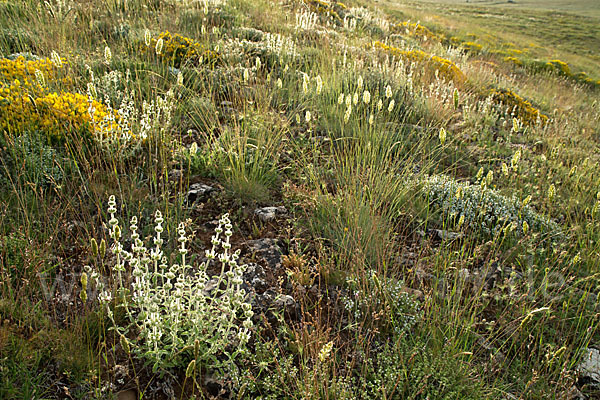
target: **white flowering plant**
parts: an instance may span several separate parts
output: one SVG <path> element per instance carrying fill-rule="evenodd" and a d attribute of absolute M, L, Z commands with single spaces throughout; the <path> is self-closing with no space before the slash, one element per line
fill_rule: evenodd
<path fill-rule="evenodd" d="M 231 252 L 232 225 L 227 214 L 222 216 L 211 240 L 212 248 L 206 251 L 206 260 L 196 266 L 189 265 L 186 244 L 188 240 L 183 222 L 178 228 L 177 263 L 169 265 L 163 237 L 163 217 L 160 211 L 155 212 L 153 246 L 147 247 L 140 237 L 137 217 L 132 217 L 130 227 L 131 248 L 125 249 L 119 223 L 116 217 L 116 200 L 112 195 L 109 200 L 109 233 L 113 242 L 110 248 L 114 261 L 112 269 L 113 291 L 102 282 L 97 272 L 88 267 L 92 280 L 96 282 L 99 293 L 98 301 L 105 306 L 108 316 L 124 348 L 152 365 L 155 372 L 194 365 L 194 369 L 205 368 L 235 375 L 235 360 L 246 351 L 246 346 L 251 336 L 253 312 L 242 286 L 242 277 L 246 266 L 238 264 L 239 252 Z M 208 269 L 214 264 L 221 269 L 218 275 L 210 277 Z M 118 322 L 113 307 L 122 309 L 123 323 Z"/>

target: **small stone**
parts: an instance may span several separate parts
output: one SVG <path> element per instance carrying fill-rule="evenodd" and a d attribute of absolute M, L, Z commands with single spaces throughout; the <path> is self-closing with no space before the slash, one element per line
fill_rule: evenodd
<path fill-rule="evenodd" d="M 190 205 L 198 201 L 205 201 L 212 192 L 217 191 L 214 187 L 207 185 L 199 183 L 191 184 L 186 197 L 186 202 Z"/>
<path fill-rule="evenodd" d="M 594 388 L 596 390 L 600 390 L 600 350 L 593 348 L 587 348 L 580 362 L 576 369 L 579 375 L 579 382 L 584 385 Z"/>
<path fill-rule="evenodd" d="M 131 390 L 122 391 L 117 394 L 117 400 L 136 400 L 137 398 L 137 396 L 135 390 L 133 390 L 129 389 Z"/>
<path fill-rule="evenodd" d="M 433 231 L 437 234 L 438 238 L 442 240 L 453 240 L 458 239 L 463 237 L 463 234 L 461 233 L 444 230 L 434 229 Z"/>
<path fill-rule="evenodd" d="M 282 253 L 281 249 L 278 244 L 276 239 L 268 238 L 252 240 L 246 242 L 246 245 L 249 247 L 250 251 L 254 252 L 257 256 L 265 260 L 271 268 L 275 269 L 281 266 L 281 259 Z"/>
<path fill-rule="evenodd" d="M 172 169 L 174 170 L 169 171 L 168 176 L 169 182 L 178 182 L 181 180 L 182 176 L 183 175 L 182 170 L 176 169 Z"/>
<path fill-rule="evenodd" d="M 260 265 L 253 263 L 248 263 L 244 275 L 244 279 L 248 284 L 252 288 L 258 293 L 263 293 L 267 288 L 267 283 L 265 279 L 265 273 L 263 269 Z"/>
<path fill-rule="evenodd" d="M 275 299 L 274 304 L 277 308 L 282 309 L 288 312 L 292 312 L 295 308 L 296 302 L 292 296 L 286 295 L 283 295 L 279 296 Z"/>
<path fill-rule="evenodd" d="M 269 222 L 275 220 L 276 218 L 287 214 L 287 209 L 283 206 L 276 207 L 270 206 L 271 207 L 266 207 L 255 209 L 254 214 L 263 222 Z"/>

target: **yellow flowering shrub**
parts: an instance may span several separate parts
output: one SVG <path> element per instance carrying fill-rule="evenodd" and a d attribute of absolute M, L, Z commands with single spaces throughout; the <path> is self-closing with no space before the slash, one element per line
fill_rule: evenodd
<path fill-rule="evenodd" d="M 155 52 L 157 41 L 162 40 L 163 44 L 162 48 L 158 57 L 172 64 L 176 67 L 180 67 L 184 61 L 191 60 L 196 63 L 212 63 L 219 60 L 220 54 L 207 48 L 200 43 L 190 38 L 177 34 L 172 34 L 167 30 L 151 40 L 151 45 L 148 50 Z"/>
<path fill-rule="evenodd" d="M 46 83 L 50 83 L 57 80 L 60 75 L 60 71 L 67 62 L 61 59 L 63 65 L 57 66 L 51 59 L 46 58 L 35 60 L 27 60 L 24 56 L 20 56 L 15 59 L 0 58 L 0 83 L 11 83 L 15 80 L 18 80 L 21 88 L 26 88 L 30 92 L 39 92 L 44 89 L 41 87 Z M 71 86 L 71 80 L 67 77 L 63 77 L 60 81 L 61 85 Z"/>
<path fill-rule="evenodd" d="M 525 52 L 523 50 L 514 48 L 510 48 L 505 51 L 508 53 L 508 54 L 514 56 L 521 55 Z"/>
<path fill-rule="evenodd" d="M 47 80 L 55 78 L 59 67 L 56 66 L 51 59 L 47 58 L 36 60 L 27 60 L 22 56 L 21 56 L 13 60 L 5 58 L 0 59 L 0 77 L 2 80 L 11 81 L 15 79 L 23 80 L 35 80 L 36 72 L 37 71 L 41 72 Z"/>
<path fill-rule="evenodd" d="M 470 42 L 468 41 L 466 42 L 462 42 L 461 45 L 462 48 L 472 53 L 478 53 L 482 51 L 483 46 L 480 44 L 474 42 Z"/>
<path fill-rule="evenodd" d="M 535 60 L 527 62 L 527 66 L 532 70 L 536 72 L 543 71 L 549 71 L 558 75 L 572 79 L 577 82 L 589 85 L 593 87 L 597 87 L 600 86 L 600 82 L 588 76 L 585 72 L 573 73 L 567 63 L 558 59 L 548 60 L 550 61 Z"/>
<path fill-rule="evenodd" d="M 407 62 L 419 64 L 431 70 L 437 70 L 440 77 L 453 82 L 459 85 L 466 81 L 466 77 L 462 71 L 451 61 L 446 59 L 417 50 L 406 51 L 390 46 L 378 41 L 374 43 L 374 48 L 379 48 L 395 56 L 400 57 Z"/>
<path fill-rule="evenodd" d="M 22 56 L 14 60 L 6 59 L 0 59 L 0 130 L 12 133 L 22 132 L 29 129 L 34 129 L 42 131 L 54 140 L 62 140 L 66 132 L 80 132 L 86 129 L 93 131 L 96 126 L 105 125 L 113 125 L 117 117 L 105 105 L 82 94 L 65 92 L 50 92 L 48 86 L 58 82 L 60 66 L 57 66 L 51 59 L 27 60 Z M 64 87 L 65 80 L 61 78 L 60 82 Z"/>
<path fill-rule="evenodd" d="M 54 140 L 62 140 L 66 132 L 81 132 L 86 129 L 92 131 L 94 126 L 106 125 L 108 121 L 114 121 L 115 117 L 110 118 L 111 113 L 106 106 L 81 94 L 64 92 L 58 93 L 54 92 L 35 98 L 23 91 L 19 81 L 15 80 L 13 85 L 0 89 L 0 129 L 10 132 L 22 132 L 30 129 L 34 129 L 42 131 Z"/>
<path fill-rule="evenodd" d="M 515 57 L 509 56 L 508 56 L 504 58 L 504 61 L 520 66 L 524 65 L 523 64 L 523 62 L 519 59 Z"/>
<path fill-rule="evenodd" d="M 332 17 L 335 21 L 340 22 L 342 21 L 342 17 L 347 7 L 344 3 L 332 1 L 320 0 L 311 0 L 306 3 L 312 11 L 318 14 Z"/>
<path fill-rule="evenodd" d="M 510 111 L 514 113 L 514 116 L 520 120 L 525 124 L 531 125 L 539 122 L 540 124 L 545 125 L 548 121 L 548 117 L 542 113 L 530 103 L 512 91 L 507 89 L 492 89 L 490 93 L 494 102 L 508 107 Z"/>
<path fill-rule="evenodd" d="M 409 21 L 401 22 L 394 26 L 396 31 L 420 38 L 422 40 L 432 40 L 439 41 L 443 40 L 443 36 L 434 33 L 426 27 L 417 23 L 411 23 Z"/>
<path fill-rule="evenodd" d="M 577 81 L 585 83 L 594 86 L 600 86 L 600 80 L 596 81 L 590 77 L 588 76 L 586 72 L 579 72 L 573 76 Z"/>
<path fill-rule="evenodd" d="M 569 77 L 573 75 L 572 74 L 570 68 L 567 63 L 557 59 L 553 60 L 551 60 L 546 63 L 547 66 L 554 71 L 559 73 L 561 75 Z"/>

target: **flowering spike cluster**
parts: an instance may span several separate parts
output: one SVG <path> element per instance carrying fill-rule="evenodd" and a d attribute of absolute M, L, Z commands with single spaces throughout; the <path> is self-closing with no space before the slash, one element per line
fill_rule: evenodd
<path fill-rule="evenodd" d="M 112 269 L 115 286 L 112 291 L 107 289 L 97 273 L 88 269 L 100 292 L 98 299 L 106 308 L 116 330 L 122 335 L 136 338 L 131 341 L 131 351 L 160 368 L 171 366 L 187 366 L 194 355 L 204 362 L 210 360 L 214 362 L 215 356 L 222 354 L 233 345 L 238 347 L 237 355 L 244 351 L 251 337 L 253 312 L 242 286 L 245 265 L 238 264 L 239 251 L 231 252 L 232 225 L 227 213 L 221 218 L 211 241 L 213 247 L 205 253 L 207 260 L 196 267 L 189 265 L 187 259 L 189 239 L 184 224 L 179 224 L 176 237 L 178 262 L 171 265 L 167 264 L 168 253 L 164 247 L 164 218 L 159 210 L 154 215 L 154 230 L 153 247 L 147 248 L 140 235 L 137 216 L 130 219 L 130 229 L 131 249 L 125 249 L 121 242 L 121 231 L 116 214 L 116 197 L 110 196 L 108 204 L 109 234 L 113 241 L 111 248 L 115 261 Z M 127 320 L 126 324 L 117 324 L 110 306 L 114 290 L 119 295 Z M 222 273 L 211 278 L 208 274 L 208 268 L 214 263 L 220 263 Z M 233 366 L 235 355 L 228 355 L 217 367 L 226 369 Z M 131 271 L 132 280 L 130 286 L 123 277 L 125 271 Z M 197 349 L 193 356 L 188 349 Z"/>

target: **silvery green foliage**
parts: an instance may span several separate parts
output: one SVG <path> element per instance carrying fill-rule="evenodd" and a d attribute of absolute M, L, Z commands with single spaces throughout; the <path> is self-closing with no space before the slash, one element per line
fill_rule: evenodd
<path fill-rule="evenodd" d="M 111 196 L 109 202 L 109 223 L 110 237 L 114 240 L 111 249 L 115 261 L 113 266 L 116 294 L 125 316 L 125 323 L 118 325 L 109 305 L 113 294 L 97 279 L 100 302 L 105 304 L 108 314 L 120 336 L 130 338 L 132 352 L 151 363 L 155 368 L 186 367 L 192 358 L 207 368 L 213 368 L 226 372 L 234 372 L 234 360 L 245 352 L 253 324 L 251 320 L 253 313 L 250 304 L 245 301 L 245 291 L 241 288 L 242 276 L 246 266 L 238 264 L 239 252 L 231 253 L 232 226 L 227 214 L 221 218 L 212 238 L 212 249 L 205 252 L 208 260 L 195 267 L 188 264 L 186 244 L 188 240 L 183 223 L 178 227 L 179 263 L 169 265 L 163 247 L 163 218 L 159 210 L 155 214 L 155 235 L 153 239 L 153 246 L 147 247 L 140 237 L 136 217 L 132 217 L 130 229 L 131 248 L 127 251 L 122 243 L 121 230 L 117 218 L 115 197 Z M 220 274 L 211 278 L 208 273 L 208 267 L 214 264 L 220 267 Z M 97 278 L 97 274 L 92 274 L 92 278 Z"/>
<path fill-rule="evenodd" d="M 353 323 L 358 323 L 369 318 L 374 314 L 383 310 L 391 314 L 389 320 L 392 322 L 390 327 L 392 332 L 397 335 L 407 332 L 415 325 L 420 315 L 418 303 L 413 300 L 410 295 L 403 290 L 403 282 L 389 277 L 380 277 L 375 271 L 371 270 L 368 272 L 367 287 L 358 284 L 355 280 L 351 279 L 347 281 L 350 292 L 348 296 L 343 296 L 342 301 L 347 312 Z"/>
<path fill-rule="evenodd" d="M 463 216 L 464 226 L 480 231 L 487 235 L 497 235 L 503 230 L 512 232 L 519 236 L 524 234 L 523 229 L 524 221 L 532 232 L 542 232 L 560 234 L 560 227 L 547 217 L 539 214 L 529 205 L 525 205 L 515 197 L 509 198 L 483 184 L 472 185 L 468 182 L 459 182 L 449 177 L 442 175 L 433 175 L 422 180 L 423 192 L 428 198 L 431 205 L 443 213 L 444 218 L 452 218 L 456 224 Z"/>

